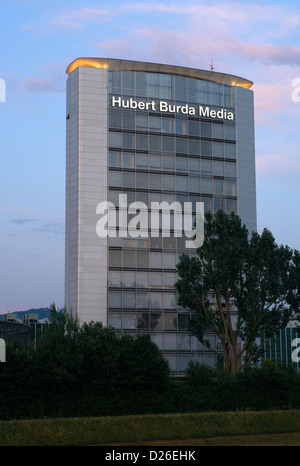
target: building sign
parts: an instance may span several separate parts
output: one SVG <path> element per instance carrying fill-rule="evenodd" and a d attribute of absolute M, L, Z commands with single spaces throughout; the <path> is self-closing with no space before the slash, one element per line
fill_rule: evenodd
<path fill-rule="evenodd" d="M 225 108 L 221 108 L 217 110 L 207 106 L 193 106 L 188 104 L 180 105 L 175 104 L 165 101 L 154 101 L 156 100 L 147 101 L 141 100 L 137 101 L 131 97 L 128 99 L 124 99 L 120 97 L 112 96 L 112 99 L 111 103 L 112 107 L 116 107 L 126 109 L 136 109 L 150 111 L 158 111 L 163 113 L 188 115 L 223 120 L 234 120 L 234 113 Z"/>

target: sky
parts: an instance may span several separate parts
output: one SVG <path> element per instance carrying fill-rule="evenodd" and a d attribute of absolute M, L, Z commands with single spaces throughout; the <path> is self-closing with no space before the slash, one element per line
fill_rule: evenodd
<path fill-rule="evenodd" d="M 215 71 L 236 75 L 254 81 L 256 160 L 257 213 L 259 234 L 267 227 L 274 235 L 276 242 L 300 250 L 300 221 L 299 212 L 300 190 L 300 2 L 291 0 L 239 1 L 199 0 L 123 1 L 21 0 L 1 0 L 0 99 L 0 314 L 50 306 L 54 301 L 59 308 L 64 307 L 65 201 L 65 180 L 66 68 L 77 57 L 107 57 L 170 64 L 208 70 L 212 62 Z"/>

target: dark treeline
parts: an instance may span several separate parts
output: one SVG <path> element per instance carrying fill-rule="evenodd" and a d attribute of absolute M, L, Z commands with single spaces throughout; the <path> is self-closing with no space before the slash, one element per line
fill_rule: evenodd
<path fill-rule="evenodd" d="M 168 366 L 157 347 L 148 336 L 143 335 L 133 338 L 127 335 L 118 335 L 114 330 L 104 327 L 99 323 L 86 324 L 80 327 L 63 313 L 55 313 L 52 324 L 46 326 L 35 347 L 19 347 L 11 342 L 7 342 L 6 363 L 0 363 L 0 419 L 19 419 L 49 417 L 68 417 L 122 415 L 138 414 L 236 410 L 295 409 L 300 408 L 300 376 L 292 367 L 281 367 L 269 362 L 258 368 L 251 368 L 234 375 L 226 371 L 196 364 L 190 366 L 184 379 L 179 380 L 172 378 Z"/>

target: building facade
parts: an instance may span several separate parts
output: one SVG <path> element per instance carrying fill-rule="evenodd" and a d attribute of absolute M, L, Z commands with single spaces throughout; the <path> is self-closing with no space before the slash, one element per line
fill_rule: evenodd
<path fill-rule="evenodd" d="M 262 360 L 270 360 L 283 365 L 290 366 L 294 367 L 298 374 L 300 371 L 300 336 L 299 321 L 292 320 L 287 327 L 281 330 L 271 339 L 264 343 L 263 347 L 265 351 L 263 355 Z M 263 343 L 264 337 L 262 334 L 261 339 Z"/>
<path fill-rule="evenodd" d="M 206 211 L 214 212 L 220 209 L 238 214 L 251 232 L 256 230 L 256 197 L 255 172 L 254 120 L 252 82 L 232 75 L 183 67 L 124 60 L 97 58 L 79 58 L 69 65 L 67 72 L 66 242 L 65 306 L 82 322 L 99 321 L 120 331 L 134 334 L 147 332 L 162 351 L 174 373 L 184 372 L 190 360 L 215 365 L 218 355 L 204 348 L 187 330 L 187 311 L 178 307 L 174 284 L 176 280 L 176 264 L 181 253 L 195 254 L 197 244 L 191 241 L 191 224 Z M 212 348 L 217 349 L 218 343 L 213 335 L 208 335 Z"/>

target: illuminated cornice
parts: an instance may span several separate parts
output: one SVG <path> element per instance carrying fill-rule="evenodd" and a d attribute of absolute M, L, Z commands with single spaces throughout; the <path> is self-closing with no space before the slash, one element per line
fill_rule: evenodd
<path fill-rule="evenodd" d="M 134 71 L 151 72 L 172 74 L 190 77 L 227 85 L 242 87 L 246 89 L 251 89 L 253 82 L 234 75 L 208 70 L 197 69 L 185 67 L 136 61 L 118 59 L 104 58 L 83 58 L 76 58 L 68 67 L 66 71 L 68 75 L 73 71 L 79 67 L 91 67 L 103 69 Z"/>

